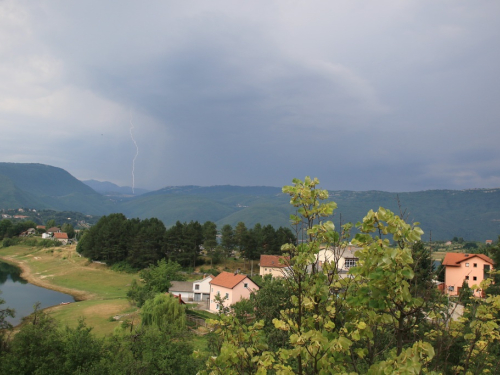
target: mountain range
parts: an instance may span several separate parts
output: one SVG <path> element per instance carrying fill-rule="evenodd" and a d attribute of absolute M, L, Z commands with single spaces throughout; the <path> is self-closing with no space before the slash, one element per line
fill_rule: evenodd
<path fill-rule="evenodd" d="M 134 188 L 134 196 L 130 187 L 120 187 L 111 183 L 92 180 L 80 181 L 63 169 L 42 164 L 0 163 L 0 209 L 25 208 L 48 209 L 60 211 L 75 211 L 92 215 L 104 215 L 120 211 L 128 217 L 148 218 L 155 217 L 163 221 L 168 228 L 178 220 L 182 222 L 193 220 L 204 222 L 208 220 L 216 222 L 219 228 L 225 224 L 235 225 L 242 220 L 249 228 L 258 223 L 278 226 L 289 226 L 289 215 L 294 211 L 289 202 L 289 197 L 281 192 L 281 188 L 261 186 L 246 187 L 238 186 L 173 186 L 154 191 Z M 500 189 L 472 189 L 468 190 L 432 190 L 417 192 L 396 193 L 377 191 L 330 191 L 330 198 L 339 205 L 332 219 L 337 226 L 341 223 L 360 221 L 370 209 L 376 210 L 381 206 L 402 214 L 410 222 L 418 221 L 425 233 L 424 240 L 429 240 L 432 233 L 432 240 L 447 240 L 457 236 L 469 241 L 483 241 L 487 239 L 496 239 L 500 232 Z"/>

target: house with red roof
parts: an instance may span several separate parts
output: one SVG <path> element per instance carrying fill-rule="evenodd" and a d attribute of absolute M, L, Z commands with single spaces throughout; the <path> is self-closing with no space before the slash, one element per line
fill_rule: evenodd
<path fill-rule="evenodd" d="M 285 277 L 286 273 L 289 266 L 289 257 L 282 256 L 276 255 L 261 255 L 259 264 L 260 268 L 260 276 L 264 276 L 269 274 L 273 277 Z"/>
<path fill-rule="evenodd" d="M 63 244 L 67 244 L 69 240 L 68 237 L 67 233 L 63 232 L 56 232 L 54 233 L 53 234 L 53 239 L 58 241 L 62 243 Z"/>
<path fill-rule="evenodd" d="M 242 299 L 249 299 L 252 292 L 259 291 L 259 287 L 246 275 L 237 273 L 223 272 L 210 281 L 210 305 L 209 310 L 216 313 L 219 311 L 220 307 L 215 297 L 218 296 L 224 300 L 223 304 L 226 308 Z"/>
<path fill-rule="evenodd" d="M 458 295 L 462 286 L 464 281 L 468 283 L 469 287 L 475 285 L 479 286 L 481 282 L 488 277 L 487 274 L 493 269 L 494 263 L 492 259 L 483 254 L 453 253 L 446 253 L 445 257 L 442 264 L 445 266 L 445 284 L 444 291 L 451 296 Z M 481 290 L 477 290 L 474 294 L 477 297 L 481 297 L 483 294 Z"/>

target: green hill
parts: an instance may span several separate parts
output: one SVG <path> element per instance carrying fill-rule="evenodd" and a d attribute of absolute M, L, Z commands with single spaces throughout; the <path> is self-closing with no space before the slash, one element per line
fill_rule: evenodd
<path fill-rule="evenodd" d="M 0 208 L 7 208 L 28 207 L 42 209 L 51 209 L 61 211 L 77 211 L 95 215 L 102 215 L 112 211 L 114 204 L 110 201 L 71 175 L 63 169 L 41 164 L 9 163 L 0 163 Z"/>
<path fill-rule="evenodd" d="M 264 225 L 271 224 L 276 227 L 289 225 L 289 214 L 293 212 L 289 199 L 278 187 L 265 187 L 213 186 L 209 187 L 191 186 L 168 187 L 131 198 L 113 201 L 101 195 L 60 168 L 37 164 L 0 163 L 0 209 L 25 207 L 63 211 L 76 211 L 92 215 L 103 215 L 115 212 L 122 212 L 128 217 L 148 218 L 155 217 L 162 220 L 168 228 L 177 221 L 186 222 L 196 220 L 200 222 L 213 221 L 220 227 L 225 224 L 235 225 L 242 220 L 249 228 L 258 222 Z M 338 207 L 332 219 L 336 225 L 350 221 L 356 223 L 371 209 L 376 210 L 382 206 L 404 216 L 410 222 L 418 221 L 425 232 L 424 239 L 428 240 L 432 231 L 432 240 L 447 240 L 456 236 L 471 241 L 482 241 L 496 238 L 500 232 L 500 189 L 474 189 L 470 190 L 433 190 L 418 192 L 396 193 L 373 191 L 358 192 L 350 191 L 330 191 L 331 199 L 337 202 Z"/>

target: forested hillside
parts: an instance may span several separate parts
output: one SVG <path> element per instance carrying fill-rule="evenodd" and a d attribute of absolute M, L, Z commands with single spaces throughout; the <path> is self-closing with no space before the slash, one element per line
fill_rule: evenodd
<path fill-rule="evenodd" d="M 101 215 L 114 211 L 114 203 L 81 182 L 63 169 L 41 164 L 27 163 L 0 163 L 0 209 L 25 208 L 48 209 L 63 211 L 78 211 L 86 214 Z"/>
<path fill-rule="evenodd" d="M 167 228 L 173 226 L 177 221 L 184 222 L 196 221 L 200 222 L 213 221 L 221 228 L 225 223 L 234 226 L 240 221 L 250 227 L 256 224 L 279 226 L 289 226 L 289 216 L 293 211 L 289 204 L 289 199 L 276 187 L 213 186 L 209 187 L 191 186 L 167 187 L 135 197 L 106 197 L 98 193 L 60 168 L 37 164 L 0 163 L 0 209 L 27 207 L 31 208 L 76 211 L 93 215 L 105 215 L 119 211 L 129 218 L 159 218 Z M 363 217 L 368 210 L 384 206 L 398 213 L 402 212 L 408 220 L 421 222 L 425 240 L 429 240 L 432 232 L 432 240 L 448 240 L 456 236 L 469 241 L 483 241 L 496 238 L 500 230 L 500 189 L 475 189 L 471 190 L 435 190 L 399 193 L 375 191 L 330 191 L 330 198 L 339 205 L 332 219 L 336 225 L 350 221 L 355 223 Z"/>

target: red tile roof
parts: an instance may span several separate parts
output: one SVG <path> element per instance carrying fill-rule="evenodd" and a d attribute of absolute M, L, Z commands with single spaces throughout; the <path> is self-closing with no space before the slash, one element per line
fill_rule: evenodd
<path fill-rule="evenodd" d="M 260 260 L 260 267 L 280 268 L 284 268 L 288 266 L 289 257 L 274 255 L 261 255 Z"/>
<path fill-rule="evenodd" d="M 54 238 L 59 239 L 68 239 L 67 233 L 61 232 L 59 233 L 57 232 L 53 234 Z"/>
<path fill-rule="evenodd" d="M 493 260 L 487 256 L 483 254 L 476 254 L 454 253 L 446 253 L 445 257 L 442 264 L 445 266 L 459 267 L 461 262 L 471 259 L 471 258 L 478 257 L 483 260 L 491 264 L 492 265 L 494 264 Z"/>
<path fill-rule="evenodd" d="M 242 281 L 247 278 L 247 276 L 243 274 L 236 274 L 228 272 L 222 272 L 217 276 L 213 279 L 211 280 L 210 284 L 225 287 L 231 289 L 232 289 Z"/>

